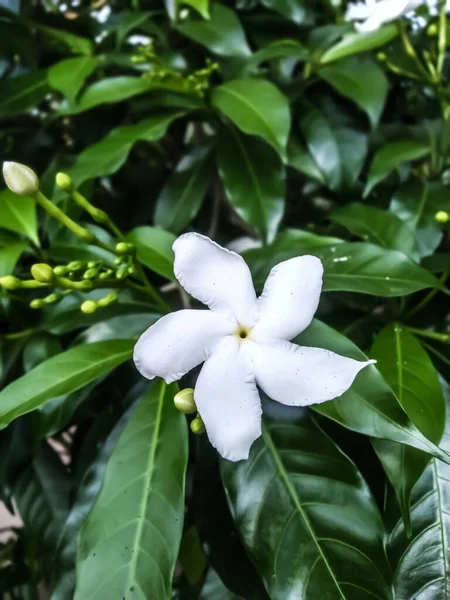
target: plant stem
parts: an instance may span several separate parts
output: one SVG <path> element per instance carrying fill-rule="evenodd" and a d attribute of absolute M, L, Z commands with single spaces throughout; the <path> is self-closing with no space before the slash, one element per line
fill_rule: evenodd
<path fill-rule="evenodd" d="M 436 295 L 440 290 L 439 288 L 435 288 L 428 293 L 419 304 L 414 307 L 407 313 L 406 318 L 407 319 L 414 315 L 424 308 Z M 440 279 L 441 283 L 445 283 L 450 274 L 450 261 L 447 266 Z"/>
<path fill-rule="evenodd" d="M 428 338 L 445 343 L 450 343 L 450 334 L 444 334 L 421 329 L 414 328 L 407 325 L 407 329 L 411 332 L 419 336 Z"/>
<path fill-rule="evenodd" d="M 430 75 L 421 62 L 413 46 L 410 41 L 406 31 L 405 26 L 402 19 L 397 19 L 397 26 L 404 49 L 408 57 L 410 57 L 415 63 L 420 72 L 424 78 L 428 82 L 432 82 Z"/>
<path fill-rule="evenodd" d="M 438 50 L 438 54 L 437 67 L 436 69 L 438 78 L 441 79 L 444 64 L 446 48 L 447 39 L 446 26 L 446 0 L 440 0 L 439 7 L 439 27 Z"/>

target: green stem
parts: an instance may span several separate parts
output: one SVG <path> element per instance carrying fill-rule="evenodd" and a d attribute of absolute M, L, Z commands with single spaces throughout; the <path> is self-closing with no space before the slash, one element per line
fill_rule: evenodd
<path fill-rule="evenodd" d="M 24 337 L 27 337 L 31 335 L 40 331 L 39 328 L 30 328 L 28 329 L 0 336 L 2 338 L 0 339 L 13 340 L 20 339 Z"/>
<path fill-rule="evenodd" d="M 444 334 L 421 329 L 414 328 L 407 325 L 407 329 L 411 332 L 422 337 L 428 338 L 445 343 L 450 343 L 450 334 Z"/>
<path fill-rule="evenodd" d="M 430 352 L 436 356 L 440 360 L 446 364 L 450 365 L 450 359 L 440 352 L 433 347 L 432 345 L 425 342 L 421 341 L 422 346 L 423 346 Z"/>
<path fill-rule="evenodd" d="M 422 301 L 408 312 L 405 319 L 408 319 L 420 311 L 426 306 L 428 305 L 431 300 L 435 297 L 440 290 L 439 288 L 435 288 L 428 293 L 422 300 Z M 450 274 L 450 261 L 447 266 L 440 279 L 441 283 L 445 283 L 448 278 Z"/>
<path fill-rule="evenodd" d="M 37 191 L 34 196 L 35 200 L 44 208 L 48 214 L 59 221 L 63 225 L 75 234 L 79 238 L 88 243 L 93 243 L 96 239 L 95 235 L 84 228 L 74 221 L 63 212 L 40 191 Z"/>
<path fill-rule="evenodd" d="M 431 82 L 430 75 L 421 62 L 413 46 L 410 41 L 406 31 L 402 18 L 397 21 L 397 26 L 402 43 L 407 56 L 411 58 L 426 81 Z"/>
<path fill-rule="evenodd" d="M 437 66 L 436 70 L 438 79 L 441 79 L 444 64 L 446 48 L 447 39 L 446 26 L 446 4 L 445 0 L 440 0 L 439 11 L 439 27 L 438 50 L 438 55 Z"/>

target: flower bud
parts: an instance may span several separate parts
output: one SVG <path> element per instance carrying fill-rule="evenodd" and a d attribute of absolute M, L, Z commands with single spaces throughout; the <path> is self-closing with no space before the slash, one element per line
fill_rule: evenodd
<path fill-rule="evenodd" d="M 204 433 L 206 429 L 203 421 L 200 416 L 201 415 L 197 415 L 195 419 L 194 418 L 190 425 L 191 431 L 195 434 L 200 434 Z"/>
<path fill-rule="evenodd" d="M 96 302 L 91 300 L 86 300 L 88 301 L 83 302 L 81 306 L 81 311 L 85 314 L 92 314 L 96 311 L 98 307 Z"/>
<path fill-rule="evenodd" d="M 73 185 L 70 176 L 64 173 L 60 172 L 61 173 L 57 173 L 55 180 L 58 187 L 63 190 L 69 192 L 73 189 Z"/>
<path fill-rule="evenodd" d="M 131 253 L 134 249 L 134 245 L 128 244 L 124 242 L 119 242 L 116 246 L 115 251 L 119 254 L 127 254 Z"/>
<path fill-rule="evenodd" d="M 43 301 L 46 304 L 52 304 L 60 301 L 62 298 L 63 297 L 61 293 L 51 293 L 51 294 L 44 298 Z"/>
<path fill-rule="evenodd" d="M 86 263 L 82 261 L 72 261 L 67 265 L 67 269 L 70 271 L 74 271 L 84 269 L 86 265 Z"/>
<path fill-rule="evenodd" d="M 386 61 L 387 57 L 385 53 L 384 52 L 380 52 L 378 53 L 377 54 L 377 59 L 381 62 L 382 62 Z"/>
<path fill-rule="evenodd" d="M 47 264 L 43 263 L 39 263 L 32 266 L 31 273 L 34 279 L 42 283 L 52 283 L 55 278 L 55 274 L 52 268 Z"/>
<path fill-rule="evenodd" d="M 445 224 L 450 220 L 450 215 L 445 211 L 438 211 L 435 215 L 435 219 L 438 223 Z"/>
<path fill-rule="evenodd" d="M 3 174 L 7 187 L 16 194 L 23 196 L 35 194 L 39 189 L 39 181 L 35 172 L 27 166 L 16 162 L 3 162 Z"/>
<path fill-rule="evenodd" d="M 40 299 L 35 299 L 30 302 L 30 308 L 34 309 L 35 310 L 43 308 L 44 304 L 44 300 Z"/>
<path fill-rule="evenodd" d="M 99 272 L 101 267 L 95 267 L 93 268 L 89 268 L 88 271 L 87 269 L 83 275 L 83 279 L 91 279 L 95 277 L 96 277 Z"/>
<path fill-rule="evenodd" d="M 22 281 L 18 278 L 11 275 L 7 275 L 0 278 L 0 286 L 1 286 L 5 289 L 11 290 L 21 288 L 22 286 Z"/>
<path fill-rule="evenodd" d="M 433 23 L 429 25 L 426 31 L 426 32 L 429 37 L 433 37 L 437 36 L 439 31 L 438 26 L 434 23 Z"/>
<path fill-rule="evenodd" d="M 181 412 L 185 414 L 191 414 L 197 411 L 196 404 L 194 400 L 194 392 L 193 388 L 186 388 L 179 391 L 174 397 L 174 404 L 177 409 Z"/>
<path fill-rule="evenodd" d="M 68 267 L 67 267 L 63 265 L 58 265 L 53 268 L 53 271 L 56 276 L 63 276 L 67 274 L 69 270 Z"/>

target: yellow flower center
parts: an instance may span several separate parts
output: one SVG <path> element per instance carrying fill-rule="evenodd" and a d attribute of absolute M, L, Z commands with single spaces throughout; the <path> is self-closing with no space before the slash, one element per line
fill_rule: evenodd
<path fill-rule="evenodd" d="M 246 327 L 242 325 L 239 325 L 233 334 L 239 339 L 237 340 L 242 341 L 250 339 L 251 335 L 251 328 Z"/>

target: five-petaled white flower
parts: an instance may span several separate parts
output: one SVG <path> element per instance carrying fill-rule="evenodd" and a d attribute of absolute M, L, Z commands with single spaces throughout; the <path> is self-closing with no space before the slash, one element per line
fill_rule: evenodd
<path fill-rule="evenodd" d="M 355 26 L 359 32 L 369 32 L 377 30 L 384 24 L 393 21 L 414 10 L 423 4 L 428 0 L 366 0 L 363 2 L 349 3 L 345 17 L 346 21 L 356 21 Z"/>
<path fill-rule="evenodd" d="M 195 387 L 194 398 L 212 444 L 224 458 L 235 461 L 247 458 L 252 444 L 261 434 L 261 404 L 257 385 L 271 398 L 285 405 L 302 406 L 324 402 L 340 396 L 350 387 L 359 371 L 375 361 L 360 362 L 323 349 L 299 346 L 288 342 L 309 326 L 317 307 L 321 291 L 323 269 L 321 261 L 313 256 L 300 256 L 278 264 L 271 271 L 260 297 L 256 297 L 249 268 L 241 256 L 220 246 L 206 237 L 195 233 L 188 233 L 178 238 L 173 245 L 175 255 L 174 272 L 181 285 L 192 296 L 212 310 L 182 310 L 164 316 L 141 336 L 135 348 L 134 359 L 139 372 L 150 380 L 159 375 L 169 383 L 179 379 L 196 366 L 204 362 Z"/>

